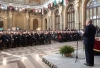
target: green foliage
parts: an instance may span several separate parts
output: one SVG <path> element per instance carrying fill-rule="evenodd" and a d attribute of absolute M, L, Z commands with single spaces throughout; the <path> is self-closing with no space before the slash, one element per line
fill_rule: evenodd
<path fill-rule="evenodd" d="M 61 53 L 63 57 L 64 54 L 68 54 L 74 52 L 75 50 L 72 46 L 64 45 L 66 46 L 62 46 L 59 51 L 60 53 L 60 55 Z"/>

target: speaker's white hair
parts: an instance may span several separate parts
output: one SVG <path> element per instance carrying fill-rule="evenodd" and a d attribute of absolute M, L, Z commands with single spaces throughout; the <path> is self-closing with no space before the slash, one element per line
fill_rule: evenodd
<path fill-rule="evenodd" d="M 92 23 L 92 19 L 87 19 L 86 21 L 90 23 Z"/>

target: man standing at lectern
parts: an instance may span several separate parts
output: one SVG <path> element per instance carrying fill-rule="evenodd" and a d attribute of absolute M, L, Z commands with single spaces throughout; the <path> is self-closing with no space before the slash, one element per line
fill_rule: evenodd
<path fill-rule="evenodd" d="M 92 20 L 90 19 L 86 21 L 85 33 L 84 31 L 83 36 L 83 37 L 85 48 L 86 62 L 87 63 L 83 63 L 87 66 L 94 66 L 94 54 L 93 50 L 95 39 L 96 29 L 94 25 L 92 24 Z"/>

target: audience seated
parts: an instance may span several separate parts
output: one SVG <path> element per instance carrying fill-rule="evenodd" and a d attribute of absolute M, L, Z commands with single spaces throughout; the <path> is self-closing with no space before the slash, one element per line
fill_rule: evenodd
<path fill-rule="evenodd" d="M 81 36 L 76 30 L 72 30 L 68 29 L 69 30 L 64 30 L 60 31 L 56 30 L 54 31 L 48 30 L 50 31 L 42 31 L 44 30 L 38 31 L 30 31 L 24 30 L 26 31 L 21 30 L 17 31 L 1 31 L 0 34 L 0 49 L 9 48 L 22 47 L 29 46 L 33 46 L 34 44 L 34 46 L 38 45 L 51 44 L 51 41 L 57 42 L 61 42 L 74 41 L 81 40 Z"/>

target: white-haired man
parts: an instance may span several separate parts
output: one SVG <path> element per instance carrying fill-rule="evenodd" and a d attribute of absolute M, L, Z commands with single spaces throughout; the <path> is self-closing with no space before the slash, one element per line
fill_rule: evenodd
<path fill-rule="evenodd" d="M 92 20 L 90 19 L 89 18 L 86 22 L 85 32 L 83 33 L 83 37 L 85 48 L 86 62 L 85 64 L 84 62 L 85 65 L 90 66 L 94 66 L 94 54 L 93 50 L 95 38 L 96 30 L 95 26 L 92 24 Z"/>

